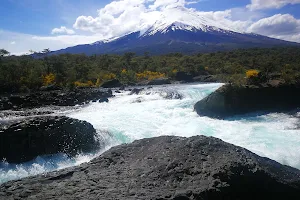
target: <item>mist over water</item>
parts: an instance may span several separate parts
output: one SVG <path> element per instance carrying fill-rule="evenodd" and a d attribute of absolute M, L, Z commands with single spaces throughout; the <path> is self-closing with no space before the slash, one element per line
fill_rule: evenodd
<path fill-rule="evenodd" d="M 198 116 L 193 109 L 194 104 L 219 88 L 223 84 L 200 84 L 196 85 L 178 85 L 154 87 L 143 91 L 138 95 L 129 95 L 129 91 L 120 94 L 116 93 L 116 97 L 111 99 L 109 103 L 92 103 L 86 106 L 66 112 L 64 109 L 63 113 L 70 117 L 90 122 L 95 128 L 99 134 L 100 138 L 105 141 L 106 147 L 96 154 L 88 155 L 80 155 L 76 158 L 70 159 L 62 155 L 43 157 L 22 165 L 14 165 L 3 162 L 0 166 L 0 183 L 10 180 L 81 164 L 90 160 L 112 146 L 133 141 L 139 139 L 167 135 L 171 135 L 187 137 L 198 135 L 213 136 L 221 139 L 225 141 L 248 149 L 261 156 L 269 157 L 283 164 L 289 165 L 300 169 L 300 143 L 299 116 L 280 113 L 274 113 L 262 115 L 248 115 L 222 120 L 213 119 L 206 117 Z M 0 117 L 0 121 L 5 119 Z"/>

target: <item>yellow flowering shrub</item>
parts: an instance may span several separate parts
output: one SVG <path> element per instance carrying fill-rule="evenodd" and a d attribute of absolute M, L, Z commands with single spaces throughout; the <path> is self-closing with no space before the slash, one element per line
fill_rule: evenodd
<path fill-rule="evenodd" d="M 175 74 L 179 71 L 177 69 L 173 69 L 172 72 L 174 74 Z"/>
<path fill-rule="evenodd" d="M 74 85 L 77 87 L 93 87 L 94 85 L 92 81 L 83 82 L 77 81 L 73 83 L 75 84 Z"/>
<path fill-rule="evenodd" d="M 100 77 L 99 78 L 103 80 L 111 80 L 116 78 L 116 74 L 112 73 L 108 73 L 106 74 L 105 74 Z"/>
<path fill-rule="evenodd" d="M 43 85 L 46 86 L 50 85 L 55 83 L 55 78 L 56 78 L 54 74 L 53 73 L 49 73 L 51 74 L 48 74 L 44 76 L 43 77 Z"/>
<path fill-rule="evenodd" d="M 246 72 L 246 76 L 248 79 L 254 77 L 258 77 L 259 73 L 259 71 L 257 70 L 249 70 Z"/>
<path fill-rule="evenodd" d="M 98 87 L 102 85 L 103 83 L 104 82 L 108 80 L 116 79 L 117 75 L 116 77 L 116 74 L 112 73 L 101 73 L 100 75 L 99 73 L 96 83 L 92 86 L 94 86 Z"/>
<path fill-rule="evenodd" d="M 97 87 L 98 87 L 104 82 L 99 78 L 98 78 L 95 85 Z"/>
<path fill-rule="evenodd" d="M 165 73 L 156 72 L 148 71 L 143 71 L 145 72 L 137 73 L 136 72 L 136 76 L 137 80 L 151 80 L 159 78 L 163 78 L 166 77 Z"/>

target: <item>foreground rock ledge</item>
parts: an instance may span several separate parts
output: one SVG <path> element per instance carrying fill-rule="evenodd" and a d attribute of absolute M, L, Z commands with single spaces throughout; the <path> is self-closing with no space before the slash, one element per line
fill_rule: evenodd
<path fill-rule="evenodd" d="M 64 153 L 70 156 L 74 156 L 80 153 L 89 153 L 95 151 L 101 147 L 100 143 L 97 138 L 97 134 L 95 129 L 90 123 L 83 121 L 62 116 L 47 116 L 45 117 L 39 117 L 26 119 L 21 122 L 17 122 L 0 127 L 0 160 L 5 159 L 10 163 L 19 163 L 29 161 L 37 157 L 37 156 L 48 155 L 60 153 Z"/>
<path fill-rule="evenodd" d="M 191 138 L 163 137 L 136 141 L 131 144 L 114 147 L 99 157 L 86 164 L 56 172 L 7 183 L 0 186 L 0 199 L 81 199 L 103 199 L 107 200 L 114 199 L 151 199 L 170 200 L 235 199 L 300 199 L 300 171 L 290 167 L 282 165 L 269 159 L 260 157 L 247 150 L 224 142 L 218 139 L 201 136 Z"/>
<path fill-rule="evenodd" d="M 196 103 L 194 107 L 197 113 L 201 116 L 206 116 L 216 118 L 221 118 L 231 117 L 235 115 L 245 114 L 253 112 L 274 112 L 289 111 L 295 109 L 300 106 L 300 85 L 263 85 L 259 87 L 250 85 L 251 86 L 234 86 L 229 84 L 223 86 L 217 90 L 207 97 Z"/>

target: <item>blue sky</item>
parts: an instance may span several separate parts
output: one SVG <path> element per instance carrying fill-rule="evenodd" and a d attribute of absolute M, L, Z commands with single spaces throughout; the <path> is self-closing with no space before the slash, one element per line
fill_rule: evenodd
<path fill-rule="evenodd" d="M 4 48 L 14 54 L 24 54 L 30 49 L 38 51 L 47 48 L 54 50 L 79 44 L 90 43 L 100 40 L 123 35 L 132 31 L 137 31 L 144 27 L 150 26 L 164 13 L 169 9 L 179 6 L 205 16 L 217 21 L 240 32 L 252 32 L 282 39 L 293 41 L 300 42 L 300 0 L 197 0 L 99 0 L 1 0 L 0 13 L 0 48 Z"/>
<path fill-rule="evenodd" d="M 5 30 L 24 33 L 33 34 L 44 35 L 48 35 L 54 27 L 58 27 L 62 25 L 72 27 L 75 20 L 79 15 L 96 15 L 98 9 L 106 5 L 110 1 L 84 0 L 1 0 L 0 15 L 0 28 Z"/>

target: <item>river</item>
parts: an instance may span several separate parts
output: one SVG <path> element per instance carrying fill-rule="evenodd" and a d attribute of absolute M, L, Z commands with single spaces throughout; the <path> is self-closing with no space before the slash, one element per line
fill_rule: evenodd
<path fill-rule="evenodd" d="M 85 120 L 89 122 L 94 126 L 98 133 L 100 138 L 106 143 L 106 147 L 95 154 L 83 155 L 79 155 L 75 158 L 71 159 L 63 155 L 45 156 L 37 158 L 33 161 L 17 165 L 6 163 L 4 160 L 0 165 L 0 183 L 20 178 L 34 175 L 81 164 L 89 161 L 106 150 L 116 145 L 124 143 L 128 143 L 138 139 L 167 135 L 171 135 L 187 137 L 198 135 L 213 136 L 221 139 L 225 141 L 245 148 L 261 156 L 270 158 L 287 165 L 300 169 L 300 137 L 299 120 L 300 114 L 294 114 L 274 113 L 258 115 L 257 113 L 221 120 L 213 119 L 197 115 L 193 108 L 194 104 L 219 88 L 223 84 L 188 84 L 186 85 L 180 85 L 160 86 L 147 89 L 143 91 L 138 95 L 129 95 L 129 92 L 119 93 L 115 93 L 116 97 L 112 98 L 109 103 L 91 103 L 84 107 L 58 109 L 56 114 L 63 114 L 76 119 Z M 5 121 L 6 119 L 3 114 L 0 121 Z"/>

